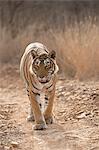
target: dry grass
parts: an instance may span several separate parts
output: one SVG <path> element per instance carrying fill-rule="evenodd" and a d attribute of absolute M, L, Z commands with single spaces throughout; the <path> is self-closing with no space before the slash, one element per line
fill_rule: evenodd
<path fill-rule="evenodd" d="M 99 73 L 99 60 L 98 62 L 99 56 L 99 45 L 98 41 L 99 37 L 99 29 L 98 25 L 94 24 L 92 18 L 89 17 L 89 21 L 88 19 L 85 23 L 81 22 L 80 21 L 79 26 L 75 21 L 75 25 L 74 26 L 69 28 L 65 28 L 65 31 L 56 33 L 53 35 L 55 38 L 55 43 L 57 43 L 58 50 L 58 54 L 60 61 L 61 61 L 63 70 L 66 71 L 66 64 L 69 63 L 73 66 L 74 69 L 76 69 L 76 77 L 82 79 L 86 79 L 93 77 L 98 77 Z M 94 20 L 95 22 L 95 17 Z"/>
<path fill-rule="evenodd" d="M 99 74 L 99 60 L 98 62 L 99 54 L 99 41 L 98 43 L 99 35 L 99 28 L 96 22 L 96 18 L 95 17 L 93 18 L 89 16 L 89 18 L 87 17 L 84 22 L 80 21 L 81 22 L 77 23 L 76 19 L 73 24 L 70 25 L 70 28 L 65 22 L 65 26 L 64 31 L 60 28 L 61 29 L 55 29 L 49 28 L 46 32 L 44 24 L 40 24 L 38 29 L 36 23 L 33 25 L 28 26 L 26 30 L 24 31 L 20 31 L 20 33 L 16 38 L 12 39 L 10 33 L 4 29 L 0 31 L 1 35 L 0 44 L 0 60 L 3 62 L 8 62 L 13 60 L 19 64 L 19 61 L 22 54 L 25 48 L 29 43 L 37 41 L 44 43 L 49 49 L 54 49 L 57 51 L 58 61 L 60 68 L 60 69 L 64 74 L 66 76 L 71 77 L 75 77 L 81 79 L 88 79 L 93 77 L 97 78 Z"/>

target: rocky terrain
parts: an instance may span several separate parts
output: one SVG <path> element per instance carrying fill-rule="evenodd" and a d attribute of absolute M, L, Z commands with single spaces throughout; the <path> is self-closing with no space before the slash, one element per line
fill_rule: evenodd
<path fill-rule="evenodd" d="M 82 82 L 75 80 L 59 79 L 57 83 L 56 90 L 56 97 L 53 110 L 54 114 L 54 124 L 48 126 L 48 129 L 43 131 L 32 131 L 32 123 L 27 123 L 26 118 L 28 113 L 29 103 L 23 83 L 20 78 L 18 66 L 14 67 L 10 65 L 0 65 L 0 76 L 0 150 L 99 150 L 99 81 L 94 81 Z"/>

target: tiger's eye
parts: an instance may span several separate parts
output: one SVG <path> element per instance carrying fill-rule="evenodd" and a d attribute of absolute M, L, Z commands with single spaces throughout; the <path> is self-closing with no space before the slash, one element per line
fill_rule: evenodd
<path fill-rule="evenodd" d="M 50 66 L 50 61 L 51 60 L 48 59 L 44 60 L 45 67 L 46 66 Z"/>
<path fill-rule="evenodd" d="M 39 66 L 40 64 L 40 60 L 38 58 L 35 62 L 35 65 Z"/>

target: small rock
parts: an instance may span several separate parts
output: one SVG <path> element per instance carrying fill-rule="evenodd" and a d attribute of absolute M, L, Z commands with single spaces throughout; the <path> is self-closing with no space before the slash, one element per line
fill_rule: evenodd
<path fill-rule="evenodd" d="M 12 141 L 11 144 L 13 147 L 18 147 L 19 143 L 14 141 Z"/>
<path fill-rule="evenodd" d="M 0 114 L 0 118 L 4 119 L 5 117 L 4 116 Z"/>
<path fill-rule="evenodd" d="M 11 150 L 11 147 L 9 146 L 4 146 L 4 150 Z"/>
<path fill-rule="evenodd" d="M 83 112 L 77 115 L 76 116 L 77 119 L 81 119 L 86 117 L 86 114 L 87 113 Z"/>

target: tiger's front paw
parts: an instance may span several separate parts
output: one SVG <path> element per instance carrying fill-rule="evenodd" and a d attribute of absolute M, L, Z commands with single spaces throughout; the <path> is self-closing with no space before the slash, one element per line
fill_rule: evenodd
<path fill-rule="evenodd" d="M 40 123 L 42 124 L 35 124 L 33 127 L 34 130 L 43 130 L 47 128 L 47 125 L 44 123 Z"/>
<path fill-rule="evenodd" d="M 29 115 L 26 120 L 29 122 L 35 121 L 34 116 L 33 115 Z"/>
<path fill-rule="evenodd" d="M 52 124 L 53 122 L 53 117 L 51 116 L 49 117 L 45 117 L 46 124 Z"/>

